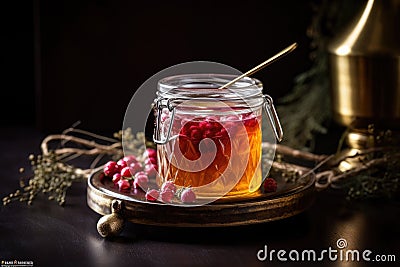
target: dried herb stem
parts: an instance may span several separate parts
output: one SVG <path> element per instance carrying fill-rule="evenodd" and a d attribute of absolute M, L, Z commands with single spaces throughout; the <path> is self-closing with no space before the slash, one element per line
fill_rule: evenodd
<path fill-rule="evenodd" d="M 284 145 L 277 144 L 275 145 L 276 149 L 276 153 L 277 153 L 295 158 L 297 158 L 309 161 L 319 162 L 323 160 L 327 157 L 329 156 L 325 155 L 321 155 L 315 154 L 305 151 L 298 150 Z M 271 143 L 264 142 L 262 145 L 262 149 L 265 150 L 271 149 L 274 145 L 270 144 Z"/>
<path fill-rule="evenodd" d="M 62 148 L 54 150 L 56 154 L 73 153 L 83 154 L 88 155 L 93 155 L 103 153 L 111 154 L 115 153 L 117 149 L 122 147 L 121 143 L 118 142 L 111 145 L 105 145 L 99 144 L 92 140 L 89 140 L 73 136 L 65 135 L 62 134 L 58 135 L 50 135 L 45 138 L 42 142 L 41 147 L 43 154 L 48 154 L 49 150 L 48 146 L 49 142 L 57 140 L 72 142 L 94 148 L 91 150 L 72 148 Z"/>

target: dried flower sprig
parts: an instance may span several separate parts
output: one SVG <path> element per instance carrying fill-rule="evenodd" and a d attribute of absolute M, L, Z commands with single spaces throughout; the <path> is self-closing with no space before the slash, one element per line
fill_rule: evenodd
<path fill-rule="evenodd" d="M 15 200 L 24 201 L 31 205 L 34 199 L 38 194 L 43 193 L 48 195 L 48 199 L 57 201 L 62 206 L 65 202 L 66 192 L 73 182 L 83 180 L 86 178 L 86 172 L 81 169 L 73 167 L 59 161 L 56 154 L 52 151 L 38 156 L 30 155 L 29 159 L 32 165 L 33 175 L 29 177 L 27 181 L 23 179 L 20 180 L 20 189 L 3 198 L 3 204 L 5 205 Z M 21 174 L 25 172 L 24 170 L 20 170 Z"/>
<path fill-rule="evenodd" d="M 144 133 L 138 133 L 135 137 L 129 128 L 114 135 L 116 139 L 106 137 L 82 130 L 74 128 L 69 128 L 61 134 L 47 136 L 41 143 L 41 148 L 42 154 L 36 156 L 32 155 L 28 156 L 32 166 L 32 174 L 20 180 L 20 188 L 2 199 L 4 205 L 16 200 L 23 202 L 25 201 L 30 205 L 38 194 L 46 194 L 49 200 L 56 200 L 60 205 L 64 205 L 67 191 L 75 181 L 84 181 L 93 170 L 101 165 L 101 161 L 104 157 L 113 158 L 120 158 L 123 154 L 121 138 L 125 138 L 128 142 L 129 148 L 134 153 L 143 153 L 145 146 L 143 141 Z M 72 161 L 81 157 L 88 157 L 92 158 L 91 163 L 87 168 L 80 168 L 73 164 Z M 54 149 L 49 146 L 54 143 L 58 143 Z M 25 174 L 25 170 L 21 168 L 20 172 Z"/>

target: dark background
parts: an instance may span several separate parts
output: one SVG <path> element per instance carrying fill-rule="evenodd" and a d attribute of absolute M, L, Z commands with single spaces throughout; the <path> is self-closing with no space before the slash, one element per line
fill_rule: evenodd
<path fill-rule="evenodd" d="M 199 1 L 193 4 L 174 1 L 155 2 L 142 0 L 139 6 L 133 1 L 92 1 L 10 0 L 0 2 L 0 108 L 1 120 L 0 135 L 2 182 L 0 193 L 2 197 L 18 188 L 18 168 L 30 168 L 26 155 L 40 153 L 39 145 L 46 133 L 60 132 L 80 119 L 82 128 L 98 132 L 114 132 L 121 128 L 125 109 L 136 88 L 158 71 L 175 64 L 196 60 L 216 61 L 246 71 L 293 42 L 299 42 L 299 47 L 289 56 L 254 75 L 264 83 L 267 93 L 277 99 L 292 89 L 294 77 L 310 68 L 310 41 L 305 33 L 313 14 L 310 3 L 323 1 L 311 0 L 296 1 L 282 0 L 254 1 Z M 280 262 L 257 262 L 256 252 L 265 245 L 273 249 L 326 249 L 330 246 L 334 247 L 338 238 L 346 238 L 351 249 L 368 249 L 381 254 L 398 254 L 400 236 L 398 221 L 400 215 L 398 202 L 384 201 L 346 202 L 344 196 L 336 191 L 319 191 L 314 205 L 302 214 L 285 220 L 264 224 L 241 227 L 212 229 L 204 228 L 189 229 L 156 227 L 128 224 L 121 237 L 111 242 L 100 237 L 95 227 L 100 216 L 86 207 L 86 183 L 76 183 L 67 194 L 67 206 L 63 208 L 39 198 L 32 207 L 18 202 L 0 208 L 0 259 L 34 260 L 34 266 L 147 266 L 151 265 L 226 266 L 281 266 Z M 325 153 L 334 153 L 337 137 L 330 132 L 319 149 Z M 341 264 L 326 261 L 318 264 L 329 266 Z M 383 263 L 378 266 L 389 266 Z"/>
<path fill-rule="evenodd" d="M 1 111 L 3 125 L 31 125 L 45 133 L 58 132 L 81 120 L 80 128 L 101 132 L 114 132 L 121 128 L 125 110 L 135 90 L 148 78 L 167 67 L 184 62 L 202 60 L 218 62 L 229 65 L 244 72 L 258 64 L 293 42 L 298 42 L 299 46 L 291 55 L 277 62 L 253 76 L 260 79 L 264 84 L 266 92 L 275 98 L 281 97 L 292 88 L 294 77 L 310 67 L 310 41 L 306 34 L 313 12 L 309 1 L 245 1 L 241 2 L 219 1 L 199 1 L 192 3 L 185 1 L 142 1 L 139 6 L 136 1 L 2 1 L 0 5 L 1 35 Z"/>

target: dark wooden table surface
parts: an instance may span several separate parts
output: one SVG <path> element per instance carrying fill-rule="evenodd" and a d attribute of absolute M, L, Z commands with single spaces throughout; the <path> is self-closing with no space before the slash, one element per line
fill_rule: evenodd
<path fill-rule="evenodd" d="M 348 243 L 347 249 L 357 250 L 361 253 L 366 249 L 372 250 L 371 261 L 377 255 L 395 255 L 398 264 L 400 260 L 400 230 L 399 226 L 400 206 L 398 201 L 379 201 L 347 202 L 341 192 L 330 190 L 318 193 L 314 205 L 302 214 L 284 220 L 256 225 L 225 228 L 190 228 L 156 227 L 128 223 L 120 237 L 109 240 L 100 237 L 96 229 L 96 224 L 100 216 L 91 210 L 86 203 L 86 183 L 78 183 L 73 185 L 67 196 L 67 204 L 63 207 L 38 197 L 32 206 L 16 202 L 0 207 L 0 261 L 18 260 L 23 261 L 33 261 L 34 266 L 271 266 L 284 264 L 274 255 L 273 260 L 258 261 L 257 252 L 267 246 L 268 250 L 302 251 L 307 250 L 315 250 L 318 256 L 322 250 L 337 249 L 337 239 L 344 238 Z M 0 143 L 2 150 L 0 163 L 1 179 L 0 193 L 2 197 L 18 188 L 19 167 L 29 167 L 28 156 L 30 152 L 39 152 L 39 143 L 44 136 L 33 128 L 2 128 L 0 135 Z M 301 263 L 307 265 L 314 264 L 332 266 L 389 266 L 397 263 L 356 261 L 350 262 L 337 260 L 332 262 L 326 254 L 324 260 L 315 263 L 308 261 Z M 286 265 L 293 266 L 295 262 L 287 261 Z"/>

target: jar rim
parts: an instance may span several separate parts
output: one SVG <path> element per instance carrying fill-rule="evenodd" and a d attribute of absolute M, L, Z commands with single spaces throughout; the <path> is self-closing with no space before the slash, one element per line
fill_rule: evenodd
<path fill-rule="evenodd" d="M 227 88 L 219 89 L 219 88 L 239 76 L 237 75 L 209 73 L 199 73 L 195 74 L 185 74 L 170 76 L 164 78 L 158 81 L 158 87 L 157 96 L 167 98 L 177 97 L 185 99 L 200 98 L 217 98 L 221 100 L 247 99 L 262 96 L 263 84 L 257 79 L 248 77 L 244 77 Z"/>

